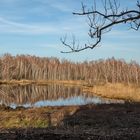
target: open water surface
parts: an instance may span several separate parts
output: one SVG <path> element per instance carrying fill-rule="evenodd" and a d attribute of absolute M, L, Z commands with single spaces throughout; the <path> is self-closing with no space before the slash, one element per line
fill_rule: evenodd
<path fill-rule="evenodd" d="M 121 100 L 117 100 L 107 99 L 95 96 L 93 93 L 83 92 L 82 91 L 80 88 L 81 87 L 71 87 L 73 86 L 68 87 L 61 85 L 53 84 L 49 84 L 44 86 L 32 85 L 8 85 L 0 85 L 0 104 L 4 104 L 13 108 L 16 108 L 17 106 L 30 107 L 52 106 L 60 106 L 77 105 L 94 104 L 103 104 L 108 103 L 106 104 L 113 103 L 121 103 L 125 102 Z"/>

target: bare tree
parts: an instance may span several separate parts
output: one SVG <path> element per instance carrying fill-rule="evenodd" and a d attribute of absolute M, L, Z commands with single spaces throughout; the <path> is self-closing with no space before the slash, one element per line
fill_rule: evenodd
<path fill-rule="evenodd" d="M 55 58 L 41 58 L 33 56 L 25 55 L 12 56 L 9 54 L 5 54 L 4 56 L 0 57 L 0 80 L 20 80 L 24 79 L 29 80 L 82 80 L 89 84 L 90 85 L 94 85 L 102 83 L 125 83 L 127 84 L 132 83 L 138 85 L 140 84 L 140 65 L 134 61 L 130 62 L 132 63 L 127 63 L 123 60 L 117 60 L 114 58 L 109 59 L 105 60 L 101 59 L 96 61 L 92 61 L 86 62 L 88 61 L 75 63 L 64 59 L 60 61 L 59 59 Z"/>
<path fill-rule="evenodd" d="M 67 37 L 66 36 L 62 38 L 61 39 L 62 44 L 70 49 L 70 51 L 62 52 L 63 53 L 78 52 L 87 49 L 92 49 L 99 45 L 100 41 L 101 42 L 103 34 L 109 31 L 111 31 L 112 27 L 118 24 L 126 24 L 131 27 L 129 28 L 131 29 L 138 30 L 140 26 L 140 3 L 138 0 L 136 3 L 136 9 L 130 9 L 126 8 L 126 10 L 120 10 L 120 5 L 119 1 L 115 0 L 102 0 L 102 2 L 103 10 L 98 10 L 95 0 L 93 6 L 89 9 L 88 10 L 84 4 L 82 4 L 82 11 L 80 12 L 73 13 L 74 15 L 83 16 L 87 16 L 88 20 L 89 31 L 88 34 L 92 42 L 85 43 L 83 46 L 80 46 L 79 43 L 76 43 L 76 39 L 73 36 L 72 43 L 68 43 L 67 41 Z"/>

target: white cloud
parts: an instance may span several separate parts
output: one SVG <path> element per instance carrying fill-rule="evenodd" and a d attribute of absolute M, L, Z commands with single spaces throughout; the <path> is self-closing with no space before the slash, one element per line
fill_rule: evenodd
<path fill-rule="evenodd" d="M 59 50 L 60 52 L 60 46 L 58 46 L 58 43 L 54 44 L 46 43 L 42 44 L 44 43 L 37 45 L 42 48 L 49 49 L 47 48 L 52 49 Z"/>
<path fill-rule="evenodd" d="M 31 35 L 48 34 L 61 35 L 67 33 L 74 33 L 78 32 L 82 33 L 84 28 L 84 25 L 79 25 L 78 22 L 80 21 L 76 21 L 70 20 L 62 21 L 54 23 L 55 22 L 51 23 L 47 24 L 48 23 L 39 23 L 41 22 L 35 23 L 29 23 L 31 24 L 15 22 L 10 20 L 8 20 L 2 17 L 0 17 L 0 33 L 10 33 L 27 35 Z"/>
<path fill-rule="evenodd" d="M 63 3 L 52 3 L 51 1 L 50 5 L 51 7 L 59 10 L 63 12 L 71 12 L 72 14 L 72 8 L 68 7 L 69 6 Z"/>
<path fill-rule="evenodd" d="M 73 8 L 73 2 L 72 1 L 58 0 L 60 1 L 52 0 L 50 1 L 39 1 L 43 4 L 48 5 L 53 9 L 56 9 L 61 11 L 64 12 L 71 12 L 72 14 Z"/>
<path fill-rule="evenodd" d="M 34 25 L 26 24 L 15 22 L 8 20 L 5 19 L 0 17 L 0 32 L 7 33 L 16 33 L 31 34 L 43 34 L 53 32 L 57 31 L 56 30 L 56 28 L 55 30 L 52 26 L 38 25 Z"/>
<path fill-rule="evenodd" d="M 105 36 L 110 37 L 116 38 L 114 37 L 119 38 L 132 39 L 140 39 L 140 32 L 139 31 L 131 30 L 120 30 L 122 29 L 114 30 L 112 29 L 111 31 L 105 34 Z"/>

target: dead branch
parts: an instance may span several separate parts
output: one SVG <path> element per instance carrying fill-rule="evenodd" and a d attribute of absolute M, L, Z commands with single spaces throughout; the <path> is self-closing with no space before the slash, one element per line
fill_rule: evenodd
<path fill-rule="evenodd" d="M 86 49 L 92 49 L 99 45 L 100 41 L 101 42 L 103 34 L 109 31 L 111 31 L 112 27 L 117 25 L 118 24 L 126 24 L 131 27 L 130 28 L 130 29 L 139 30 L 140 24 L 140 3 L 138 0 L 136 4 L 137 9 L 133 9 L 129 10 L 128 9 L 124 10 L 120 10 L 120 3 L 116 0 L 102 0 L 103 9 L 104 9 L 103 11 L 97 10 L 97 6 L 95 0 L 93 6 L 90 11 L 90 9 L 86 9 L 86 7 L 83 3 L 82 6 L 82 12 L 76 12 L 72 13 L 75 15 L 82 16 L 87 16 L 88 20 L 89 31 L 88 33 L 89 37 L 94 41 L 91 43 L 85 43 L 84 45 L 80 46 L 79 43 L 77 44 L 75 39 L 74 37 L 71 44 L 67 43 L 67 40 L 66 35 L 63 39 L 62 37 L 61 40 L 62 44 L 70 49 L 70 51 L 64 52 L 66 51 L 62 51 L 62 53 L 66 53 L 77 52 L 82 51 Z"/>

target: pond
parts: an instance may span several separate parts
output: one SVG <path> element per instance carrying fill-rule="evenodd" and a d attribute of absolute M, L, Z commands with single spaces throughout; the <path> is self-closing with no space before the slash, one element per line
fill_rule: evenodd
<path fill-rule="evenodd" d="M 69 87 L 61 85 L 54 84 L 50 84 L 43 86 L 36 85 L 32 84 L 34 85 L 11 85 L 0 85 L 0 104 L 4 104 L 13 108 L 15 108 L 18 106 L 29 107 L 33 107 L 52 106 L 59 106 L 78 105 L 93 104 L 97 104 L 108 103 L 106 104 L 113 103 L 123 103 L 123 101 L 121 100 L 115 100 L 98 97 L 90 93 L 86 92 L 81 92 L 83 91 L 79 88 L 81 87 L 73 87 L 71 86 Z"/>

